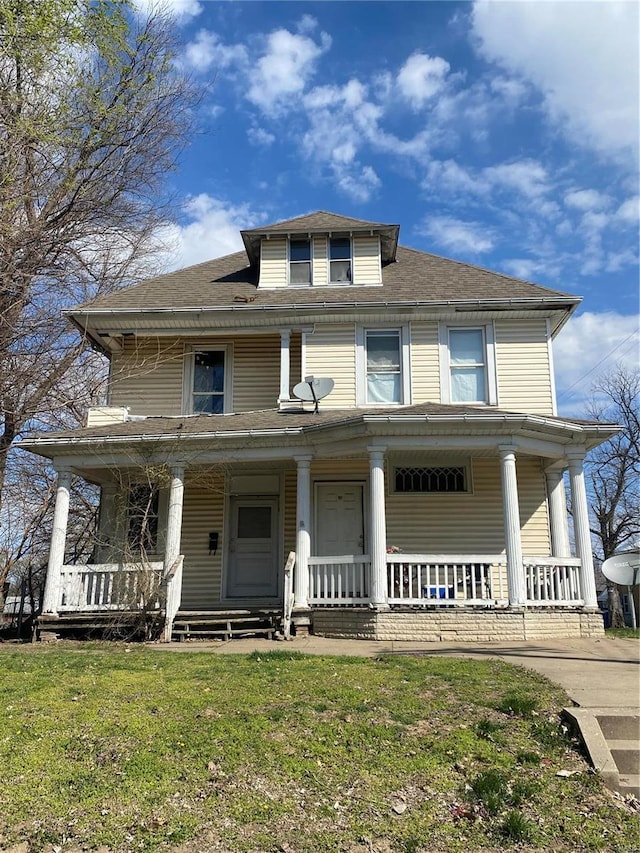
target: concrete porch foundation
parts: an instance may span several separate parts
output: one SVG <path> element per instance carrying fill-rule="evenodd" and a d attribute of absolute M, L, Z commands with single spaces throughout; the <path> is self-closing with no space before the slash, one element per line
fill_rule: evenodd
<path fill-rule="evenodd" d="M 374 611 L 367 608 L 321 608 L 312 611 L 312 631 L 314 635 L 333 638 L 392 641 L 449 642 L 489 642 L 539 640 L 558 638 L 596 638 L 604 636 L 603 618 L 599 611 L 580 609 L 555 609 L 463 610 L 459 609 Z"/>

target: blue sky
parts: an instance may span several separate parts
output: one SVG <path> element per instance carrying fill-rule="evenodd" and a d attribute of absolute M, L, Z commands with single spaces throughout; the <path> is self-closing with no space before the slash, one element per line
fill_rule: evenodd
<path fill-rule="evenodd" d="M 560 412 L 579 413 L 593 378 L 617 362 L 638 363 L 638 82 L 639 4 L 632 2 L 331 2 L 214 2 L 210 0 L 171 0 L 183 43 L 179 62 L 203 88 L 198 131 L 170 181 L 183 209 L 168 232 L 176 249 L 168 264 L 176 268 L 240 249 L 239 229 L 323 209 L 361 218 L 400 224 L 402 244 L 504 272 L 585 297 L 581 309 L 559 337 L 555 346 Z"/>

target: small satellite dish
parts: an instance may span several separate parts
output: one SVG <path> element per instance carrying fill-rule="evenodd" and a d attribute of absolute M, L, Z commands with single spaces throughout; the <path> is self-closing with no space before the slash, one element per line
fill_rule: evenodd
<path fill-rule="evenodd" d="M 630 550 L 622 553 L 616 554 L 604 561 L 602 565 L 602 571 L 606 578 L 619 585 L 634 586 L 640 582 L 640 550 Z"/>
<path fill-rule="evenodd" d="M 314 413 L 318 413 L 318 408 L 319 400 L 327 396 L 334 389 L 334 381 L 330 378 L 316 378 L 313 376 L 307 376 L 304 381 L 294 386 L 293 393 L 297 398 L 305 402 L 312 402 L 315 404 Z"/>

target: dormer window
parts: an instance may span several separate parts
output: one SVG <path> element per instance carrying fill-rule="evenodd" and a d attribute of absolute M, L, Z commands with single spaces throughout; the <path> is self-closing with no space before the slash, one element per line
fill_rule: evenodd
<path fill-rule="evenodd" d="M 351 246 L 351 242 L 350 238 L 330 238 L 329 243 L 329 251 L 330 283 L 341 284 L 352 282 Z"/>
<path fill-rule="evenodd" d="M 296 239 L 290 241 L 289 248 L 289 283 L 294 285 L 298 284 L 302 285 L 311 283 L 311 241 L 308 239 Z"/>

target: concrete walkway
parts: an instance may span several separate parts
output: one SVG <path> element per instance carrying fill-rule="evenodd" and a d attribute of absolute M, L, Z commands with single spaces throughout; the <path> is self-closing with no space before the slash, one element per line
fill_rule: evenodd
<path fill-rule="evenodd" d="M 316 655 L 373 657 L 388 653 L 479 658 L 496 658 L 532 669 L 564 687 L 573 702 L 583 707 L 640 708 L 640 641 L 633 639 L 581 639 L 484 644 L 480 643 L 420 643 L 329 639 L 311 636 L 277 644 L 272 641 L 257 638 L 235 639 L 225 642 L 187 642 L 155 646 L 155 648 L 180 652 L 196 652 L 245 654 L 257 650 L 289 649 Z"/>

